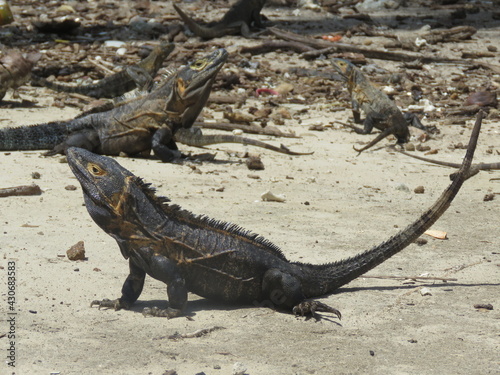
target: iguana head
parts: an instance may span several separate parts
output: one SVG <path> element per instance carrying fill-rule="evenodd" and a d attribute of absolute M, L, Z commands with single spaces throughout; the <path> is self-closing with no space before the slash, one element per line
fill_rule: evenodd
<path fill-rule="evenodd" d="M 355 67 L 352 63 L 346 60 L 338 58 L 333 58 L 332 60 L 331 58 L 331 63 L 334 69 L 340 74 L 341 78 L 345 81 L 349 80 L 356 68 Z"/>
<path fill-rule="evenodd" d="M 131 180 L 136 177 L 130 172 L 118 164 L 114 159 L 96 154 L 84 149 L 72 147 L 66 151 L 68 163 L 72 171 L 80 183 L 83 191 L 85 203 L 90 215 L 99 226 L 104 229 L 109 230 L 113 220 L 118 217 L 122 216 L 123 205 Z"/>
<path fill-rule="evenodd" d="M 191 127 L 204 106 L 210 93 L 212 85 L 217 74 L 227 59 L 229 53 L 224 49 L 219 49 L 197 60 L 180 69 L 175 76 L 174 88 L 171 96 L 167 104 L 167 111 L 181 114 L 181 127 Z"/>

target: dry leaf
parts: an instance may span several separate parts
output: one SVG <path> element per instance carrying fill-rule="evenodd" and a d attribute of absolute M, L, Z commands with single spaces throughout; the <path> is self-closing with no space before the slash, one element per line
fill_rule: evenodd
<path fill-rule="evenodd" d="M 447 232 L 442 231 L 438 230 L 428 230 L 423 233 L 434 238 L 439 239 L 443 239 L 441 240 L 447 239 Z"/>

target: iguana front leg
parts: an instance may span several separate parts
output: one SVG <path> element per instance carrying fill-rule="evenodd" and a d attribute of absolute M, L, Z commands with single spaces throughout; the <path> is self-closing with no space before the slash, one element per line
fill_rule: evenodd
<path fill-rule="evenodd" d="M 163 162 L 170 162 L 176 159 L 181 157 L 181 153 L 178 150 L 177 146 L 173 138 L 172 130 L 169 127 L 165 126 L 156 130 L 151 140 L 152 145 L 151 145 L 155 155 Z"/>
<path fill-rule="evenodd" d="M 348 124 L 344 125 L 352 129 L 358 134 L 370 134 L 374 127 L 375 123 L 372 117 L 368 116 L 364 120 L 363 124 L 363 128 L 358 127 L 358 126 Z M 355 123 L 360 123 L 360 113 L 353 110 L 354 118 Z"/>
<path fill-rule="evenodd" d="M 64 141 L 57 145 L 51 150 L 44 153 L 43 152 L 43 156 L 52 156 L 58 154 L 65 154 L 67 149 L 71 147 L 77 147 L 86 149 L 90 151 L 94 151 L 100 144 L 99 136 L 95 130 L 91 129 L 86 130 L 80 131 L 69 135 Z"/>
<path fill-rule="evenodd" d="M 107 299 L 91 301 L 91 307 L 97 305 L 100 309 L 101 307 L 108 308 L 112 308 L 116 310 L 125 309 L 129 309 L 132 304 L 137 300 L 141 293 L 143 288 L 146 272 L 136 265 L 130 260 L 129 262 L 130 272 L 122 287 L 122 295 L 120 298 L 113 300 Z"/>

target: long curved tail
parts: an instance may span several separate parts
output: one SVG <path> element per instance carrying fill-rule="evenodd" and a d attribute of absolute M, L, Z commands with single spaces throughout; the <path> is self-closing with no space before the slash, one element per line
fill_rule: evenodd
<path fill-rule="evenodd" d="M 304 292 L 308 298 L 332 292 L 341 286 L 346 284 L 375 267 L 402 250 L 414 241 L 436 222 L 439 218 L 448 208 L 464 182 L 469 176 L 469 169 L 471 165 L 484 114 L 480 111 L 473 129 L 466 154 L 459 170 L 452 182 L 446 189 L 435 203 L 414 222 L 394 236 L 369 250 L 352 257 L 337 262 L 321 265 L 302 265 L 309 276 L 308 288 Z"/>

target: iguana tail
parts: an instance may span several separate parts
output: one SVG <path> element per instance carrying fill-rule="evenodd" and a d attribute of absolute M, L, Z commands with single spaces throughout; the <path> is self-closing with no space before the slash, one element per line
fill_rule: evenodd
<path fill-rule="evenodd" d="M 220 37 L 225 35 L 226 31 L 222 29 L 220 30 L 216 30 L 209 27 L 202 26 L 193 21 L 189 16 L 185 13 L 175 4 L 173 4 L 174 9 L 175 9 L 181 18 L 184 22 L 194 34 L 202 38 L 206 39 L 210 39 Z"/>
<path fill-rule="evenodd" d="M 309 155 L 314 152 L 304 153 L 296 152 L 289 150 L 286 146 L 282 145 L 278 147 L 256 140 L 249 138 L 232 135 L 205 135 L 200 132 L 192 132 L 191 129 L 181 129 L 176 132 L 174 137 L 176 141 L 189 146 L 200 147 L 214 144 L 227 143 L 236 143 L 255 146 L 290 155 Z"/>
<path fill-rule="evenodd" d="M 467 178 L 476 146 L 483 114 L 480 112 L 473 130 L 466 155 L 456 176 L 453 181 L 434 204 L 415 221 L 406 228 L 386 241 L 371 249 L 350 258 L 336 262 L 322 265 L 299 264 L 309 277 L 306 289 L 304 293 L 308 298 L 322 295 L 331 292 L 355 279 L 383 262 L 405 248 L 431 227 L 448 208 L 464 182 Z"/>
<path fill-rule="evenodd" d="M 0 129 L 0 150 L 3 151 L 26 150 L 40 150 L 51 149 L 64 140 L 67 133 L 66 122 L 52 122 L 43 124 Z"/>

